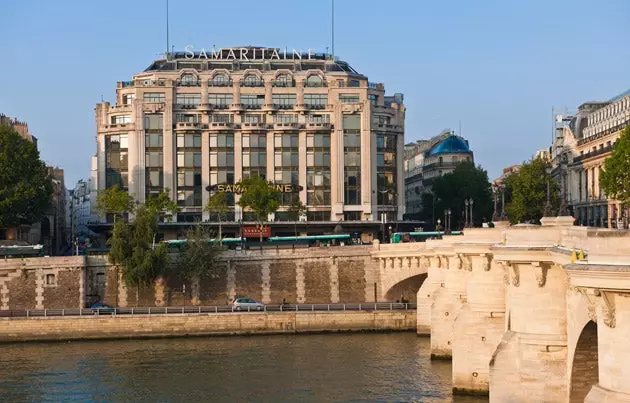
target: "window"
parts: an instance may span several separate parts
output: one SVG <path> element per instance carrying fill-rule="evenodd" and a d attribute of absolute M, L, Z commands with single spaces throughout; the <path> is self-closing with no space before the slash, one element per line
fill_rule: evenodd
<path fill-rule="evenodd" d="M 330 211 L 326 210 L 328 211 L 308 211 L 307 214 L 307 221 L 330 221 Z"/>
<path fill-rule="evenodd" d="M 114 124 L 122 124 L 131 123 L 131 116 L 129 115 L 119 115 L 117 116 L 112 116 L 111 119 L 111 123 Z"/>
<path fill-rule="evenodd" d="M 378 95 L 374 94 L 368 94 L 368 97 L 370 104 L 375 105 L 379 104 L 378 103 Z"/>
<path fill-rule="evenodd" d="M 231 104 L 233 103 L 233 94 L 208 94 L 208 103 L 216 108 L 221 109 L 227 108 Z"/>
<path fill-rule="evenodd" d="M 274 157 L 275 175 L 274 179 L 277 183 L 298 185 L 298 168 L 299 166 L 298 155 L 299 146 L 297 134 L 275 134 L 274 139 Z M 289 206 L 299 196 L 298 193 L 281 193 L 281 205 Z"/>
<path fill-rule="evenodd" d="M 308 87 L 322 87 L 324 86 L 324 82 L 322 78 L 320 76 L 316 75 L 311 75 L 306 79 L 305 86 Z"/>
<path fill-rule="evenodd" d="M 193 108 L 200 104 L 201 104 L 201 94 L 177 94 L 176 97 L 176 103 L 179 107 L 184 108 Z"/>
<path fill-rule="evenodd" d="M 328 103 L 328 98 L 327 94 L 304 94 L 304 103 L 308 109 L 325 109 Z"/>
<path fill-rule="evenodd" d="M 182 151 L 178 151 L 177 156 L 177 167 L 193 168 L 194 167 L 201 167 L 201 152 L 194 152 L 188 151 L 186 152 Z"/>
<path fill-rule="evenodd" d="M 111 135 L 105 137 L 106 171 L 106 187 L 110 187 L 117 184 L 122 188 L 126 188 L 128 185 L 128 135 Z"/>
<path fill-rule="evenodd" d="M 294 87 L 293 79 L 288 75 L 286 74 L 279 74 L 273 83 L 273 86 L 278 87 Z"/>
<path fill-rule="evenodd" d="M 296 94 L 272 94 L 272 103 L 277 107 L 281 109 L 288 109 L 293 108 L 296 102 Z"/>
<path fill-rule="evenodd" d="M 183 74 L 180 79 L 178 84 L 181 86 L 198 86 L 201 84 L 200 83 L 197 76 L 193 74 L 189 73 L 185 74 Z"/>
<path fill-rule="evenodd" d="M 359 103 L 360 101 L 359 95 L 351 94 L 340 94 L 339 97 L 340 102 L 345 103 Z"/>
<path fill-rule="evenodd" d="M 373 115 L 372 118 L 372 123 L 378 125 L 383 125 L 390 124 L 390 117 L 382 115 Z"/>
<path fill-rule="evenodd" d="M 265 98 L 264 94 L 247 94 L 245 95 L 241 95 L 240 99 L 240 103 L 243 104 L 245 108 L 250 109 L 259 109 L 264 103 Z"/>
<path fill-rule="evenodd" d="M 148 148 L 162 148 L 163 144 L 163 134 L 161 133 L 149 133 L 145 134 L 145 147 Z"/>
<path fill-rule="evenodd" d="M 178 190 L 177 195 L 177 202 L 179 206 L 201 206 L 202 200 L 201 190 L 199 186 L 199 189 L 189 190 Z"/>
<path fill-rule="evenodd" d="M 146 103 L 158 103 L 165 102 L 165 94 L 163 93 L 144 93 L 143 100 Z"/>
<path fill-rule="evenodd" d="M 330 165 L 331 167 L 330 154 L 330 134 L 307 134 L 307 181 L 306 185 L 307 191 L 307 205 L 312 206 L 329 206 L 331 202 L 330 190 L 331 180 Z"/>
<path fill-rule="evenodd" d="M 177 113 L 176 116 L 176 122 L 179 123 L 200 123 L 201 121 L 201 115 L 199 114 L 189 114 Z"/>
<path fill-rule="evenodd" d="M 260 124 L 265 122 L 265 116 L 261 114 L 245 114 L 243 117 L 243 123 L 249 123 Z"/>
<path fill-rule="evenodd" d="M 344 201 L 346 205 L 356 205 L 360 204 L 361 183 L 361 136 L 360 132 L 361 122 L 361 116 L 356 113 L 351 115 L 344 115 L 342 121 L 344 137 Z"/>
<path fill-rule="evenodd" d="M 146 173 L 146 186 L 151 188 L 162 189 L 164 184 L 163 181 L 163 171 L 159 170 L 160 171 L 150 170 L 152 171 L 147 170 Z"/>
<path fill-rule="evenodd" d="M 265 178 L 266 176 L 267 155 L 266 150 L 266 134 L 244 134 L 242 137 L 242 145 L 243 149 L 242 154 L 243 179 L 256 175 Z"/>
<path fill-rule="evenodd" d="M 231 114 L 215 114 L 211 115 L 211 122 L 216 123 L 232 123 L 233 121 L 233 115 Z"/>
<path fill-rule="evenodd" d="M 145 153 L 145 166 L 148 167 L 162 167 L 163 165 L 163 152 L 154 151 L 150 151 Z"/>
<path fill-rule="evenodd" d="M 298 119 L 296 114 L 276 114 L 274 117 L 274 123 L 297 123 Z"/>
<path fill-rule="evenodd" d="M 232 81 L 225 75 L 221 74 L 217 74 L 208 83 L 210 87 L 227 87 L 232 85 Z"/>
<path fill-rule="evenodd" d="M 350 82 L 349 83 L 348 87 L 360 87 L 360 82 L 361 81 L 352 79 L 348 81 Z"/>
<path fill-rule="evenodd" d="M 163 128 L 163 119 L 161 114 L 151 114 L 149 115 L 145 115 L 145 130 L 162 130 Z"/>
<path fill-rule="evenodd" d="M 186 134 L 177 134 L 177 147 L 180 148 L 186 147 L 187 148 L 197 148 L 201 147 L 201 134 L 192 134 L 188 133 Z"/>
<path fill-rule="evenodd" d="M 318 114 L 316 115 L 309 115 L 309 123 L 330 123 L 330 114 Z"/>
<path fill-rule="evenodd" d="M 257 75 L 250 74 L 246 76 L 245 76 L 242 82 L 242 86 L 247 87 L 260 87 L 264 86 L 264 84 L 263 80 L 256 76 Z"/>
<path fill-rule="evenodd" d="M 56 278 L 55 274 L 46 274 L 45 278 L 45 282 L 46 286 L 56 286 Z"/>
<path fill-rule="evenodd" d="M 122 99 L 123 104 L 126 105 L 131 105 L 133 100 L 135 97 L 135 95 L 133 94 L 123 94 Z"/>

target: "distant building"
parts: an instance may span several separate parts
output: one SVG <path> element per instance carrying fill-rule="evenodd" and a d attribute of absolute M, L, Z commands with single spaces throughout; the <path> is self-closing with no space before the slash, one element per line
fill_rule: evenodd
<path fill-rule="evenodd" d="M 57 167 L 48 167 L 52 180 L 53 189 L 52 202 L 47 218 L 48 223 L 44 220 L 41 230 L 41 235 L 44 245 L 47 249 L 49 255 L 58 255 L 64 253 L 67 246 L 66 239 L 66 215 L 65 211 L 66 207 L 66 190 L 64 176 L 64 170 Z"/>
<path fill-rule="evenodd" d="M 67 236 L 69 245 L 74 245 L 78 238 L 79 245 L 84 245 L 90 236 L 90 232 L 88 225 L 92 219 L 92 193 L 96 193 L 93 189 L 93 184 L 90 178 L 88 181 L 79 180 L 74 189 L 67 191 L 70 198 L 68 205 L 71 209 L 66 213 L 68 226 L 69 230 Z"/>
<path fill-rule="evenodd" d="M 7 125 L 11 127 L 16 131 L 23 137 L 28 140 L 35 143 L 37 146 L 37 139 L 29 132 L 28 124 L 22 121 L 17 120 L 17 118 L 11 118 L 3 114 L 0 114 L 0 124 Z"/>
<path fill-rule="evenodd" d="M 422 194 L 431 191 L 431 187 L 436 178 L 447 173 L 453 172 L 458 163 L 465 161 L 474 161 L 474 157 L 467 140 L 460 136 L 455 135 L 451 130 L 447 129 L 438 135 L 428 140 L 422 140 L 405 145 L 404 175 L 405 179 L 405 200 L 407 217 L 415 218 L 422 210 Z"/>
<path fill-rule="evenodd" d="M 568 213 L 574 216 L 578 225 L 582 225 L 613 228 L 629 228 L 628 209 L 623 207 L 619 201 L 608 198 L 600 185 L 599 178 L 605 160 L 611 153 L 617 140 L 623 131 L 630 123 L 630 89 L 606 102 L 588 102 L 580 105 L 576 114 L 556 117 L 554 142 L 551 147 L 552 174 L 560 185 L 562 202 Z"/>

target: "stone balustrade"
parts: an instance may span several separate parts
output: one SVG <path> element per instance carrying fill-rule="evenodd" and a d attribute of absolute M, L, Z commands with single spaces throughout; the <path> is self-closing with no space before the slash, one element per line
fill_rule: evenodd
<path fill-rule="evenodd" d="M 375 245 L 371 258 L 379 260 L 382 295 L 389 295 L 393 289 L 413 279 L 423 278 L 417 293 L 417 333 L 431 336 L 431 358 L 452 359 L 453 392 L 488 394 L 491 402 L 630 402 L 630 345 L 627 341 L 630 331 L 630 233 L 626 231 L 575 227 L 571 217 L 549 217 L 542 220 L 542 226 L 524 225 L 467 230 L 463 236 L 451 236 L 422 243 Z M 582 253 L 584 260 L 574 261 Z"/>

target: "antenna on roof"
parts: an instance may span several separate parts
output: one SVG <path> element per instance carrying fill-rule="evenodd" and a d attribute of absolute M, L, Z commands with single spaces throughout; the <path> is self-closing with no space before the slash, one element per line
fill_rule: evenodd
<path fill-rule="evenodd" d="M 168 59 L 169 55 L 170 48 L 169 35 L 169 13 L 168 0 L 166 0 L 166 59 Z"/>
<path fill-rule="evenodd" d="M 332 30 L 332 39 L 331 37 L 332 45 L 332 59 L 333 61 L 335 60 L 334 39 L 334 11 L 335 9 L 334 4 L 334 0 L 332 0 L 332 22 L 331 26 Z"/>
<path fill-rule="evenodd" d="M 463 137 L 462 135 L 461 122 L 461 118 L 459 121 L 459 136 L 462 137 Z"/>

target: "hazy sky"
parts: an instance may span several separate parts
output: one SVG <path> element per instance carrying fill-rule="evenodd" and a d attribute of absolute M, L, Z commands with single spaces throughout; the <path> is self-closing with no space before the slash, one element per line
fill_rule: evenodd
<path fill-rule="evenodd" d="M 552 107 L 574 109 L 584 101 L 608 99 L 630 88 L 630 0 L 520 0 L 437 0 L 335 0 L 335 54 L 375 82 L 385 83 L 387 93 L 404 92 L 407 107 L 406 142 L 437 135 L 444 128 L 458 129 L 460 120 L 464 137 L 468 138 L 477 161 L 495 178 L 503 167 L 528 159 L 536 150 L 550 146 Z M 68 188 L 79 179 L 89 177 L 90 158 L 96 151 L 94 105 L 102 99 L 113 102 L 116 82 L 128 79 L 145 68 L 166 49 L 165 0 L 115 0 L 103 1 L 67 0 L 22 0 L 3 2 L 0 11 L 0 112 L 27 121 L 39 144 L 43 160 L 65 169 Z M 199 48 L 251 45 L 323 50 L 331 43 L 331 0 L 254 0 L 224 1 L 170 0 L 170 42 L 180 51 L 189 43 Z"/>

